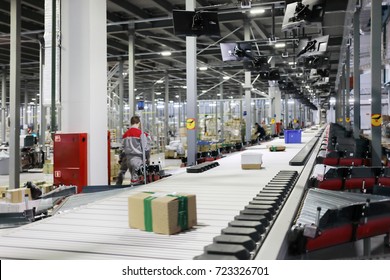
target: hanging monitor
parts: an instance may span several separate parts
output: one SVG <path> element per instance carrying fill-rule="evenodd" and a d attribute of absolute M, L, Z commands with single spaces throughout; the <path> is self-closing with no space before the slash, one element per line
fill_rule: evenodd
<path fill-rule="evenodd" d="M 286 6 L 285 14 L 282 25 L 282 32 L 294 29 L 313 24 L 314 23 L 322 22 L 324 11 L 324 0 L 304 0 L 301 2 L 295 2 L 291 3 Z"/>
<path fill-rule="evenodd" d="M 173 10 L 173 23 L 175 35 L 180 36 L 180 35 L 187 36 L 198 36 L 202 35 L 220 37 L 220 32 L 218 16 L 218 12 L 204 11 L 193 11 Z"/>
<path fill-rule="evenodd" d="M 327 36 L 323 36 L 312 38 L 311 40 L 307 39 L 301 39 L 299 42 L 298 50 L 297 54 L 297 58 L 301 57 L 318 56 L 322 56 L 326 54 L 328 44 L 329 36 L 330 35 L 325 35 Z"/>
<path fill-rule="evenodd" d="M 250 43 L 221 43 L 220 45 L 222 57 L 223 62 L 224 61 L 237 61 L 248 60 L 252 60 L 253 58 L 252 48 Z"/>
<path fill-rule="evenodd" d="M 243 65 L 245 70 L 253 72 L 261 73 L 262 72 L 268 72 L 270 68 L 269 64 L 268 63 L 268 58 L 265 56 L 256 56 L 258 57 L 254 57 L 253 60 L 249 61 L 244 61 L 244 63 Z"/>
<path fill-rule="evenodd" d="M 305 57 L 304 60 L 304 67 L 308 69 L 315 68 L 313 69 L 318 69 L 323 67 L 323 66 L 327 64 L 328 57 L 316 56 L 311 56 L 309 57 Z"/>

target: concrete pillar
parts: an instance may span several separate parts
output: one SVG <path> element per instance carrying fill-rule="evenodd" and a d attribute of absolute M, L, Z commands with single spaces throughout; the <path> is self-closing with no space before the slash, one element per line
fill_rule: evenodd
<path fill-rule="evenodd" d="M 245 109 L 246 115 L 244 116 L 246 124 L 245 136 L 245 140 L 246 142 L 250 142 L 251 138 L 251 126 L 252 128 L 251 119 L 251 90 L 252 86 L 251 81 L 251 72 L 249 71 L 245 71 L 245 81 L 244 85 L 245 89 Z M 249 21 L 245 21 L 244 40 L 249 41 L 250 39 L 250 28 Z"/>
<path fill-rule="evenodd" d="M 7 127 L 6 120 L 6 74 L 5 70 L 3 70 L 2 75 L 2 92 L 1 97 L 2 95 L 1 104 L 1 122 L 2 126 L 1 130 L 2 132 L 1 140 L 2 142 L 6 142 L 6 131 Z"/>
<path fill-rule="evenodd" d="M 107 145 L 107 84 L 106 37 L 106 0 L 69 0 L 62 2 L 62 58 L 61 76 L 62 94 L 62 120 L 63 132 L 69 133 L 84 132 L 88 133 L 88 185 L 106 185 L 108 180 Z"/>
<path fill-rule="evenodd" d="M 196 124 L 195 129 L 187 129 L 187 165 L 191 166 L 196 164 L 197 148 L 197 142 L 198 122 L 199 120 L 197 111 L 197 73 L 196 69 L 197 63 L 197 46 L 196 48 L 197 38 L 194 36 L 186 36 L 186 64 L 187 86 L 187 120 L 190 118 L 195 120 Z M 186 0 L 186 11 L 194 11 L 196 7 L 196 0 Z"/>
<path fill-rule="evenodd" d="M 9 174 L 9 189 L 20 188 L 20 109 L 20 76 L 21 72 L 20 70 L 21 48 L 20 40 L 21 22 L 21 0 L 15 0 L 10 2 L 10 119 L 11 123 L 10 132 L 10 151 Z"/>
<path fill-rule="evenodd" d="M 382 122 L 381 101 L 381 55 L 381 51 L 382 25 L 382 1 L 371 1 L 371 97 L 372 101 L 371 104 L 372 124 L 371 129 L 372 139 L 371 143 L 372 159 L 372 166 L 381 166 L 382 147 L 381 144 L 381 126 Z M 377 121 L 376 119 L 380 117 Z"/>
<path fill-rule="evenodd" d="M 360 9 L 357 9 L 354 14 L 354 33 L 353 37 L 354 47 L 354 54 L 353 73 L 353 77 L 354 85 L 353 83 L 354 97 L 354 138 L 359 140 L 360 136 L 360 128 L 361 124 L 360 111 Z"/>

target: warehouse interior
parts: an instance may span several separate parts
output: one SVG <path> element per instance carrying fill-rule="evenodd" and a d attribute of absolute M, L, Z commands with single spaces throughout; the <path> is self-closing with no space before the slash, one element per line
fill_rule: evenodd
<path fill-rule="evenodd" d="M 389 85 L 389 1 L 353 0 L 338 1 L 324 0 L 121 0 L 5 0 L 0 3 L 0 80 L 1 87 L 0 216 L 0 259 L 232 259 L 388 259 L 390 255 L 390 172 L 388 167 L 390 130 Z M 116 185 L 123 137 L 134 115 L 140 116 L 142 132 L 149 133 L 151 159 L 140 171 L 142 181 L 134 185 L 128 172 L 122 185 Z M 167 226 L 155 210 L 145 211 L 148 199 L 153 210 L 160 200 L 168 210 Z M 182 202 L 186 205 L 184 226 L 180 219 Z M 260 137 L 256 128 L 258 123 L 266 133 Z"/>

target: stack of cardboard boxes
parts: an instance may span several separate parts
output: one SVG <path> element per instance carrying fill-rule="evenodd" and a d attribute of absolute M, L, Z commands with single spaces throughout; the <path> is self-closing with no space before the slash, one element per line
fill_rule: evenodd
<path fill-rule="evenodd" d="M 128 197 L 129 227 L 161 234 L 171 235 L 193 227 L 197 224 L 196 201 L 195 195 L 189 194 L 174 194 L 147 192 L 143 192 Z"/>
<path fill-rule="evenodd" d="M 119 155 L 116 155 L 114 150 L 111 149 L 110 152 L 110 173 L 111 178 L 113 178 L 117 176 L 119 172 L 120 168 L 119 159 Z"/>
<path fill-rule="evenodd" d="M 53 174 L 53 164 L 51 160 L 50 159 L 46 159 L 48 160 L 45 160 L 45 162 L 43 166 L 43 173 L 46 174 Z"/>

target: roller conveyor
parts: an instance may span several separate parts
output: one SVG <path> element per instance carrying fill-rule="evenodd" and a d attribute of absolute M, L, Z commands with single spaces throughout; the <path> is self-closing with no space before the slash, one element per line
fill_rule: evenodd
<path fill-rule="evenodd" d="M 233 227 L 244 228 L 251 228 L 262 231 L 259 221 L 267 222 L 264 215 L 248 214 L 240 214 L 251 201 L 261 200 L 274 201 L 278 205 L 281 201 L 278 195 L 271 193 L 261 193 L 263 187 L 272 180 L 281 169 L 291 174 L 302 172 L 302 167 L 288 165 L 289 160 L 297 154 L 308 141 L 313 138 L 314 134 L 303 134 L 302 144 L 294 144 L 288 145 L 286 151 L 276 156 L 261 145 L 253 148 L 262 150 L 264 164 L 262 170 L 242 170 L 240 164 L 240 153 L 232 154 L 218 161 L 220 166 L 200 174 L 182 173 L 147 185 L 134 187 L 119 193 L 73 209 L 68 209 L 57 215 L 16 229 L 5 233 L 0 236 L 0 258 L 57 259 L 191 259 L 204 253 L 204 248 L 210 244 L 224 230 L 226 234 L 231 231 Z M 157 191 L 195 193 L 197 200 L 198 224 L 194 229 L 170 236 L 160 235 L 129 228 L 127 218 L 127 196 L 143 191 Z M 225 256 L 219 255 L 216 259 L 234 259 L 238 256 Z M 249 229 L 239 231 L 254 236 Z M 246 222 L 257 221 L 256 225 L 252 223 L 234 223 L 242 221 Z M 275 144 L 284 141 L 276 139 Z M 215 246 L 209 250 L 215 252 Z M 234 243 L 238 238 L 232 238 Z M 263 235 L 259 242 L 263 242 Z M 253 212 L 262 211 L 254 209 Z M 285 175 L 280 178 L 285 179 Z"/>
<path fill-rule="evenodd" d="M 314 189 L 310 189 L 307 194 L 294 224 L 291 230 L 290 237 L 290 249 L 292 253 L 304 253 L 370 237 L 390 233 L 390 197 L 375 195 Z"/>

